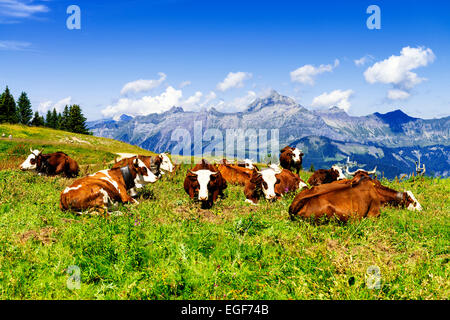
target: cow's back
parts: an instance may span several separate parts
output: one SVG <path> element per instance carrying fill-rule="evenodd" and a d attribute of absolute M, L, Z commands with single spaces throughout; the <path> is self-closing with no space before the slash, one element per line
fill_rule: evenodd
<path fill-rule="evenodd" d="M 294 199 L 289 209 L 289 213 L 292 218 L 299 216 L 305 218 L 313 217 L 318 218 L 325 215 L 329 218 L 335 216 L 342 221 L 346 221 L 352 216 L 362 217 L 369 216 L 378 216 L 380 212 L 380 202 L 375 188 L 370 180 L 364 180 L 355 185 L 352 180 L 344 182 L 338 181 L 326 185 L 316 186 L 311 189 L 300 192 Z"/>

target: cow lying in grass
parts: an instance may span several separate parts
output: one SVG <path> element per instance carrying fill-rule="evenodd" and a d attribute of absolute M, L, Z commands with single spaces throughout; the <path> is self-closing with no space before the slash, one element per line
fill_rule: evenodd
<path fill-rule="evenodd" d="M 246 198 L 246 202 L 253 204 L 257 204 L 260 198 L 264 197 L 266 200 L 273 201 L 287 193 L 296 191 L 297 189 L 306 187 L 306 184 L 294 173 L 288 170 L 280 168 L 276 165 L 271 165 L 270 167 L 259 171 L 254 169 L 250 178 L 246 182 L 244 192 Z"/>
<path fill-rule="evenodd" d="M 126 193 L 132 188 L 140 188 L 149 183 L 153 183 L 157 181 L 157 176 L 151 172 L 144 162 L 138 159 L 134 159 L 132 163 L 120 168 L 115 168 L 108 170 L 102 170 L 83 178 L 79 179 L 74 182 L 61 193 L 60 200 L 60 208 L 63 210 L 81 211 L 89 209 L 97 209 L 106 210 L 116 204 L 116 202 L 123 203 L 139 203 Z"/>
<path fill-rule="evenodd" d="M 380 206 L 385 205 L 392 205 L 398 207 L 405 207 L 409 210 L 422 210 L 421 206 L 414 196 L 411 191 L 401 192 L 391 189 L 382 185 L 378 180 L 370 178 L 367 172 L 361 171 L 356 174 L 354 178 L 337 181 L 327 184 L 323 184 L 301 192 L 295 197 L 289 209 L 289 213 L 292 220 L 296 217 L 308 218 L 312 217 L 316 219 L 325 216 L 329 218 L 334 216 L 342 221 L 346 221 L 351 217 L 363 218 L 364 217 L 377 217 L 380 213 Z"/>
<path fill-rule="evenodd" d="M 147 156 L 139 155 L 132 157 L 123 159 L 115 163 L 112 168 L 119 168 L 133 163 L 133 161 L 137 158 L 143 162 L 150 170 L 156 177 L 160 178 L 164 171 L 171 173 L 174 169 L 174 166 L 166 153 L 161 153 L 160 155 L 152 156 Z M 129 190 L 131 197 L 137 197 L 137 191 L 134 187 Z"/>
<path fill-rule="evenodd" d="M 20 166 L 21 171 L 32 170 L 36 170 L 39 174 L 43 174 L 52 176 L 62 174 L 66 177 L 71 178 L 78 176 L 79 172 L 79 167 L 76 161 L 71 158 L 66 154 L 62 152 L 58 152 L 49 154 L 42 154 L 42 151 L 30 149 L 31 153 L 24 162 Z"/>
<path fill-rule="evenodd" d="M 229 164 L 224 162 L 220 164 L 216 165 L 223 177 L 227 182 L 228 183 L 240 185 L 244 186 L 246 182 L 250 179 L 252 174 L 252 170 L 247 168 L 236 165 Z"/>
<path fill-rule="evenodd" d="M 217 199 L 219 195 L 223 197 L 224 195 L 223 191 L 227 188 L 227 183 L 226 181 L 216 167 L 206 162 L 203 158 L 201 163 L 196 165 L 192 170 L 188 170 L 184 182 L 184 189 L 191 199 L 197 198 L 202 204 L 202 208 L 211 208 L 213 204 Z"/>
<path fill-rule="evenodd" d="M 342 171 L 342 170 L 339 166 L 335 165 L 334 165 L 329 169 L 320 169 L 314 172 L 312 176 L 308 179 L 308 184 L 311 186 L 315 186 L 323 184 L 327 184 L 336 181 L 341 180 L 346 178 Z"/>

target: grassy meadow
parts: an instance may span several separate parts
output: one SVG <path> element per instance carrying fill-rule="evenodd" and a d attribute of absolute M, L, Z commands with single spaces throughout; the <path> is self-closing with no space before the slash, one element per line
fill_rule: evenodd
<path fill-rule="evenodd" d="M 411 190 L 424 208 L 422 213 L 383 207 L 380 218 L 355 221 L 344 224 L 334 221 L 319 224 L 289 220 L 288 209 L 294 194 L 274 203 L 262 201 L 257 207 L 244 202 L 243 187 L 230 185 L 226 191 L 226 198 L 219 201 L 209 210 L 201 210 L 199 204 L 190 200 L 182 187 L 187 166 L 183 166 L 173 175 L 166 175 L 159 181 L 145 188 L 139 205 L 120 206 L 121 215 L 101 216 L 81 216 L 59 210 L 59 193 L 74 180 L 65 178 L 40 176 L 33 172 L 22 172 L 14 165 L 26 158 L 30 146 L 49 152 L 59 150 L 66 152 L 82 164 L 99 164 L 85 169 L 85 174 L 109 166 L 115 152 L 145 153 L 142 149 L 112 140 L 66 133 L 52 130 L 0 125 L 0 133 L 14 131 L 12 140 L 0 138 L 0 299 L 448 299 L 450 294 L 449 264 L 450 212 L 450 179 L 418 178 L 405 181 L 381 181 L 386 185 L 397 190 Z M 366 287 L 367 269 L 376 265 L 380 272 L 380 287 L 372 289 Z M 79 289 L 70 289 L 68 285 L 70 265 L 80 269 L 81 284 Z M 306 181 L 311 173 L 301 171 L 301 177 Z M 74 141 L 73 136 L 88 143 Z"/>

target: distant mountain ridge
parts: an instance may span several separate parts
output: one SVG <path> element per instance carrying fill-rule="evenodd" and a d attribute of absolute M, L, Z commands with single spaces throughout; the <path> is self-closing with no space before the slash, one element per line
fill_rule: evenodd
<path fill-rule="evenodd" d="M 175 106 L 166 112 L 133 117 L 123 116 L 116 121 L 111 119 L 88 122 L 89 128 L 95 135 L 112 138 L 137 145 L 143 148 L 157 152 L 170 151 L 178 142 L 170 139 L 175 129 L 185 129 L 193 136 L 195 123 L 201 123 L 203 130 L 213 128 L 221 130 L 232 129 L 279 129 L 279 139 L 280 147 L 287 145 L 298 145 L 308 149 L 311 141 L 322 141 L 327 146 L 339 146 L 334 151 L 334 157 L 328 156 L 309 162 L 307 152 L 304 157 L 305 165 L 312 162 L 316 168 L 328 166 L 331 162 L 340 162 L 345 157 L 361 157 L 365 154 L 375 159 L 365 161 L 372 163 L 376 162 L 387 168 L 386 175 L 391 176 L 399 173 L 392 168 L 400 167 L 407 173 L 414 171 L 414 159 L 406 156 L 411 148 L 423 154 L 431 153 L 430 148 L 436 146 L 437 156 L 441 161 L 437 163 L 430 158 L 426 164 L 433 163 L 427 170 L 436 174 L 448 175 L 450 171 L 450 117 L 427 120 L 411 117 L 400 110 L 397 110 L 383 114 L 377 113 L 360 117 L 348 115 L 344 110 L 334 107 L 327 110 L 309 110 L 297 103 L 292 98 L 281 95 L 273 90 L 268 96 L 256 99 L 243 112 L 224 113 L 213 108 L 196 112 L 192 111 L 185 111 L 180 107 Z M 255 157 L 259 150 L 247 150 L 247 155 Z M 390 157 L 386 153 L 396 155 Z M 313 139 L 301 139 L 311 137 Z"/>

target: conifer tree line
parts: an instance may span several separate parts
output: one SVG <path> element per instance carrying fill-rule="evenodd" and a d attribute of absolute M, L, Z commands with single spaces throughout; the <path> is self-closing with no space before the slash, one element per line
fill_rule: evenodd
<path fill-rule="evenodd" d="M 33 112 L 30 100 L 25 92 L 22 92 L 16 103 L 7 85 L 5 90 L 0 96 L 0 123 L 22 124 L 24 125 L 45 127 L 77 133 L 86 134 L 91 134 L 88 130 L 86 124 L 86 119 L 83 114 L 80 106 L 75 104 L 70 106 L 66 105 L 62 113 L 58 112 L 55 108 L 51 111 L 50 109 L 45 116 L 40 115 L 38 111 Z"/>

